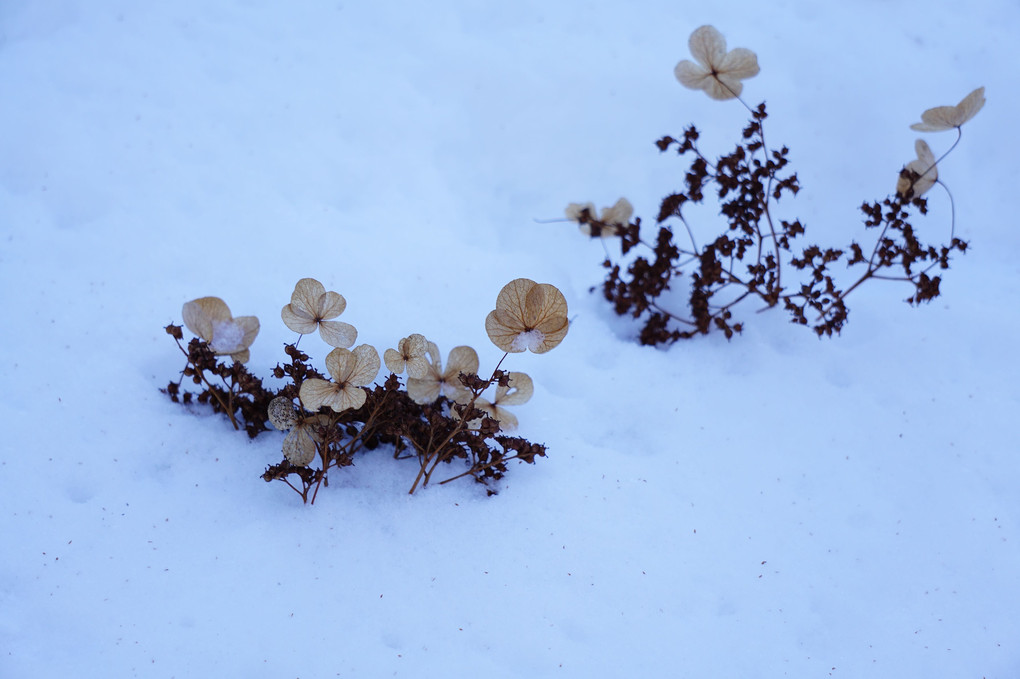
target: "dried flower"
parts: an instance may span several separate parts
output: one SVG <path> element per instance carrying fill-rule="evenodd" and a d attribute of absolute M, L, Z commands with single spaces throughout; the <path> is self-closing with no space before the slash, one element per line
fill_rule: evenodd
<path fill-rule="evenodd" d="M 897 193 L 904 195 L 912 188 L 914 196 L 919 197 L 929 190 L 938 179 L 938 175 L 935 156 L 925 140 L 918 139 L 915 143 L 917 158 L 906 165 L 905 170 L 918 175 L 917 179 L 913 179 L 905 173 L 901 173 L 897 183 Z"/>
<path fill-rule="evenodd" d="M 532 379 L 526 374 L 522 372 L 509 372 L 509 386 L 497 386 L 496 394 L 491 402 L 481 398 L 476 401 L 475 406 L 500 423 L 500 428 L 505 431 L 515 430 L 519 425 L 517 417 L 501 406 L 508 405 L 519 405 L 527 402 L 533 394 L 534 388 Z M 471 422 L 473 427 L 478 426 L 475 422 Z"/>
<path fill-rule="evenodd" d="M 712 26 L 706 25 L 694 30 L 689 39 L 689 48 L 697 63 L 685 60 L 678 63 L 674 71 L 676 77 L 684 87 L 704 90 L 712 99 L 724 100 L 738 97 L 743 89 L 741 80 L 757 75 L 760 71 L 755 52 L 745 48 L 737 48 L 727 53 L 725 39 L 719 31 Z"/>
<path fill-rule="evenodd" d="M 316 452 L 316 444 L 325 441 L 319 428 L 330 424 L 321 415 L 299 418 L 297 410 L 290 399 L 285 397 L 275 397 L 268 406 L 268 417 L 273 426 L 281 430 L 290 430 L 282 444 L 282 451 L 286 459 L 292 464 L 298 466 L 306 466 L 314 459 Z"/>
<path fill-rule="evenodd" d="M 427 340 L 423 335 L 415 333 L 399 341 L 397 350 L 387 349 L 383 356 L 385 364 L 390 371 L 395 374 L 402 374 L 406 368 L 409 378 L 423 378 L 428 374 L 429 364 L 425 356 L 428 346 Z"/>
<path fill-rule="evenodd" d="M 597 220 L 603 224 L 598 235 L 602 237 L 610 237 L 619 235 L 623 228 L 627 226 L 633 213 L 633 205 L 625 198 L 621 198 L 612 206 L 603 208 L 601 214 Z M 596 219 L 596 213 L 594 205 L 589 202 L 584 204 L 576 203 L 570 203 L 565 210 L 566 215 L 569 220 L 579 222 L 580 229 L 585 235 L 592 236 L 592 225 L 587 221 L 582 222 L 582 214 L 586 209 L 590 219 Z"/>
<path fill-rule="evenodd" d="M 426 352 L 430 360 L 426 361 L 427 368 L 424 377 L 409 377 L 406 387 L 409 397 L 418 404 L 426 404 L 434 402 L 441 394 L 455 401 L 463 401 L 470 396 L 459 379 L 460 374 L 478 374 L 479 360 L 476 351 L 469 346 L 458 346 L 453 348 L 449 355 L 445 372 L 443 368 L 438 347 L 434 342 L 428 342 Z"/>
<path fill-rule="evenodd" d="M 258 319 L 254 316 L 247 316 L 234 318 L 225 302 L 218 297 L 203 297 L 184 304 L 182 311 L 183 321 L 188 329 L 208 343 L 215 355 L 228 355 L 239 363 L 245 363 L 250 357 L 249 348 L 258 334 L 260 327 Z"/>
<path fill-rule="evenodd" d="M 308 410 L 316 411 L 327 404 L 334 412 L 341 412 L 348 409 L 358 409 L 365 403 L 367 396 L 361 387 L 372 382 L 377 375 L 380 367 L 380 359 L 377 351 L 372 345 L 361 345 L 351 350 L 336 347 L 326 356 L 325 363 L 333 381 L 318 379 L 305 380 L 301 385 L 299 393 L 301 401 Z"/>
<path fill-rule="evenodd" d="M 969 93 L 957 106 L 942 106 L 929 109 L 921 114 L 922 122 L 910 125 L 912 130 L 924 132 L 930 132 L 943 131 L 958 128 L 973 117 L 985 105 L 984 87 L 980 87 Z"/>
<path fill-rule="evenodd" d="M 556 287 L 548 284 L 538 284 L 529 279 L 519 278 L 508 283 L 498 294 L 495 310 L 489 313 L 485 322 L 486 330 L 492 342 L 503 351 L 517 353 L 529 350 L 535 353 L 545 353 L 559 344 L 565 336 L 568 329 L 567 306 L 565 298 Z"/>
<path fill-rule="evenodd" d="M 357 337 L 357 330 L 351 325 L 343 322 L 330 320 L 342 314 L 346 307 L 344 296 L 332 291 L 327 292 L 321 282 L 311 278 L 303 278 L 296 284 L 290 303 L 283 308 L 281 314 L 283 321 L 288 328 L 301 334 L 309 334 L 318 329 L 322 339 L 331 346 L 347 349 L 353 345 Z"/>

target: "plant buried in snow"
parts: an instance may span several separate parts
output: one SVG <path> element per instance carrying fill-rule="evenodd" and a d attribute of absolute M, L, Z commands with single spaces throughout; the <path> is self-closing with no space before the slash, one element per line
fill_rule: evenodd
<path fill-rule="evenodd" d="M 254 317 L 233 318 L 225 302 L 211 296 L 186 303 L 183 309 L 186 327 L 197 335 L 185 347 L 181 326 L 166 326 L 188 361 L 181 378 L 164 389 L 174 402 L 208 404 L 253 438 L 272 427 L 287 432 L 281 443 L 283 461 L 266 469 L 262 479 L 283 481 L 308 502 L 314 502 L 320 487 L 328 484 L 330 470 L 352 465 L 356 454 L 388 445 L 397 459 L 415 459 L 419 469 L 409 492 L 429 483 L 438 469 L 461 463 L 441 484 L 469 475 L 484 485 L 501 479 L 514 459 L 530 463 L 546 454 L 546 447 L 506 433 L 518 427 L 517 417 L 505 408 L 527 402 L 534 391 L 529 375 L 499 369 L 509 353 L 529 350 L 541 354 L 560 344 L 568 329 L 566 300 L 554 286 L 517 278 L 502 289 L 485 326 L 494 344 L 505 352 L 488 379 L 478 376 L 479 358 L 471 346 L 454 347 L 444 370 L 438 345 L 417 333 L 404 338 L 382 355 L 390 374 L 381 384 L 374 383 L 381 367 L 378 351 L 370 345 L 353 346 L 358 334 L 354 326 L 335 320 L 347 307 L 343 296 L 327 290 L 316 279 L 306 278 L 297 283 L 290 303 L 282 308 L 281 317 L 286 326 L 302 335 L 317 332 L 333 348 L 325 358 L 326 375 L 315 370 L 295 342 L 284 347 L 289 361 L 274 368 L 273 377 L 287 381 L 281 389 L 269 390 L 243 366 L 260 325 Z M 180 388 L 185 377 L 203 389 L 195 394 Z M 397 376 L 407 372 L 406 388 Z M 490 399 L 482 395 L 492 388 L 495 393 Z M 230 356 L 231 364 L 221 361 L 220 356 Z"/>
<path fill-rule="evenodd" d="M 711 162 L 698 148 L 699 130 L 690 125 L 679 140 L 668 135 L 655 142 L 662 153 L 673 147 L 678 155 L 692 158 L 681 189 L 662 200 L 656 220 L 659 229 L 651 242 L 642 238 L 640 217 L 631 221 L 632 207 L 625 199 L 597 214 L 592 203 L 567 205 L 566 216 L 591 238 L 619 238 L 623 257 L 639 246 L 651 255 L 632 255 L 619 262 L 607 255 L 602 293 L 619 315 L 629 315 L 642 321 L 641 344 L 664 344 L 719 329 L 729 339 L 744 326 L 733 318 L 733 308 L 747 298 L 756 298 L 766 309 L 782 305 L 797 324 L 810 325 L 819 336 L 840 333 L 848 317 L 845 297 L 870 279 L 908 282 L 915 290 L 906 301 L 912 305 L 939 296 L 940 275 L 930 275 L 934 269 L 947 269 L 952 251 L 965 252 L 967 243 L 955 237 L 952 220 L 947 245 L 926 245 L 910 221 L 911 213 L 928 214 L 924 194 L 939 182 L 938 164 L 959 142 L 962 126 L 984 106 L 984 88 L 975 89 L 957 105 L 927 109 L 912 129 L 923 132 L 958 131 L 952 146 L 937 159 L 925 140 L 916 140 L 916 157 L 901 169 L 893 195 L 861 206 L 866 228 L 877 232 L 869 251 L 855 241 L 843 249 L 806 245 L 796 254 L 793 242 L 806 232 L 800 220 L 786 221 L 775 214 L 780 199 L 801 189 L 797 175 L 788 170 L 788 147 L 767 147 L 763 125 L 767 117 L 764 103 L 752 109 L 740 97 L 744 80 L 759 73 L 756 54 L 742 47 L 728 52 L 724 38 L 713 26 L 701 26 L 690 36 L 689 47 L 696 62 L 680 61 L 674 75 L 685 87 L 702 90 L 715 100 L 738 99 L 752 114 L 734 151 Z M 684 211 L 686 203 L 702 203 L 710 191 L 716 194 L 726 226 L 722 233 L 699 243 Z M 686 313 L 666 301 L 666 293 L 686 288 Z M 858 274 L 843 285 L 833 269 L 838 261 Z M 675 226 L 681 226 L 686 246 L 675 241 Z M 689 284 L 677 284 L 689 270 Z"/>

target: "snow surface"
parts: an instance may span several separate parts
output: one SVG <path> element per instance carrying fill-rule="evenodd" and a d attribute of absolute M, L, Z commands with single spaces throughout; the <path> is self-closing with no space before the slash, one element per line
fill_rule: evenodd
<path fill-rule="evenodd" d="M 0 677 L 1016 677 L 1020 675 L 1020 454 L 1016 425 L 1020 401 L 1016 126 L 1020 9 L 1014 0 L 967 3 L 900 0 L 688 2 L 345 3 L 244 1 L 2 0 L 0 14 L 0 278 L 4 295 L 0 411 L 8 427 L 0 457 Z M 759 56 L 762 73 L 744 86 L 748 100 L 769 102 L 769 143 L 788 145 L 804 190 L 782 208 L 807 223 L 809 238 L 830 246 L 864 237 L 857 205 L 888 194 L 913 151 L 919 114 L 985 85 L 988 101 L 939 172 L 956 197 L 957 233 L 973 246 L 953 263 L 935 303 L 911 310 L 903 286 L 868 284 L 850 296 L 851 321 L 839 339 L 820 341 L 781 314 L 744 309 L 748 330 L 730 343 L 716 335 L 658 350 L 633 343 L 636 328 L 587 291 L 601 280 L 602 244 L 582 238 L 573 224 L 535 222 L 560 216 L 568 201 L 610 205 L 623 195 L 649 220 L 687 168 L 651 142 L 695 122 L 709 154 L 729 150 L 747 114 L 736 102 L 718 102 L 679 86 L 672 73 L 692 30 L 707 22 Z M 249 366 L 266 375 L 293 337 L 278 319 L 296 280 L 314 275 L 349 301 L 343 318 L 380 351 L 419 331 L 448 351 L 460 343 L 478 348 L 484 368 L 500 358 L 482 328 L 502 284 L 521 275 L 560 287 L 574 321 L 564 342 L 548 355 L 514 355 L 504 367 L 532 375 L 536 396 L 517 412 L 524 436 L 549 445 L 549 459 L 511 470 L 496 498 L 468 481 L 406 494 L 416 470 L 382 452 L 333 477 L 313 508 L 258 475 L 280 457 L 281 433 L 249 441 L 220 417 L 186 412 L 157 391 L 184 366 L 164 328 L 190 299 L 212 294 L 263 323 Z M 945 233 L 950 204 L 937 186 L 923 228 Z M 953 140 L 945 134 L 925 136 L 938 156 Z M 329 348 L 311 336 L 306 347 L 320 363 Z M 708 229 L 716 224 L 710 205 L 695 217 Z"/>

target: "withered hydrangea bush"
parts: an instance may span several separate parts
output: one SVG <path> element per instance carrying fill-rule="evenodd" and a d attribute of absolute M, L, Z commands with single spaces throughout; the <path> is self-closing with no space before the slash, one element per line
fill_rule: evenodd
<path fill-rule="evenodd" d="M 766 104 L 751 108 L 741 97 L 744 80 L 760 73 L 756 55 L 745 47 L 728 51 L 723 36 L 712 26 L 701 26 L 690 36 L 689 47 L 695 61 L 683 60 L 674 68 L 677 79 L 686 87 L 705 91 L 713 100 L 738 100 L 750 113 L 750 119 L 733 151 L 712 161 L 698 149 L 699 131 L 690 125 L 678 139 L 668 135 L 655 142 L 661 152 L 672 150 L 691 160 L 682 188 L 663 199 L 656 217 L 657 231 L 647 241 L 638 218 L 632 220 L 633 208 L 625 198 L 599 212 L 592 203 L 571 203 L 566 210 L 567 219 L 578 223 L 583 233 L 591 238 L 620 239 L 621 256 L 616 260 L 607 253 L 602 293 L 619 315 L 630 315 L 641 323 L 640 342 L 654 346 L 719 330 L 729 339 L 744 327 L 733 315 L 735 306 L 748 299 L 758 300 L 758 308 L 783 307 L 797 324 L 809 326 L 821 337 L 840 333 L 848 318 L 847 295 L 869 280 L 901 281 L 914 289 L 906 301 L 912 305 L 938 297 L 942 270 L 948 269 L 952 252 L 965 252 L 967 243 L 955 237 L 952 213 L 945 243 L 929 244 L 931 228 L 915 228 L 911 220 L 928 213 L 924 194 L 939 181 L 938 165 L 959 142 L 962 126 L 984 106 L 984 88 L 975 89 L 957 105 L 927 109 L 912 129 L 921 132 L 957 131 L 955 141 L 938 159 L 924 139 L 915 141 L 916 158 L 904 165 L 891 196 L 861 205 L 865 227 L 874 236 L 867 246 L 855 241 L 844 247 L 801 246 L 807 228 L 798 220 L 781 219 L 776 210 L 780 199 L 801 189 L 797 174 L 789 169 L 789 148 L 768 146 L 765 135 Z M 687 203 L 702 203 L 711 192 L 719 202 L 723 228 L 705 239 L 684 213 Z M 686 308 L 674 308 L 667 300 L 679 294 L 687 298 Z"/>
<path fill-rule="evenodd" d="M 284 324 L 300 336 L 284 349 L 289 360 L 273 369 L 273 377 L 283 381 L 282 388 L 268 388 L 244 366 L 260 327 L 255 316 L 234 317 L 221 299 L 207 296 L 184 304 L 183 323 L 196 336 L 185 345 L 182 326 L 170 324 L 166 329 L 188 360 L 180 379 L 164 389 L 174 402 L 206 404 L 227 417 L 236 430 L 243 429 L 253 438 L 273 428 L 287 432 L 281 440 L 283 460 L 265 470 L 263 480 L 285 482 L 307 502 L 314 502 L 320 487 L 328 484 L 329 470 L 353 465 L 356 454 L 380 448 L 391 451 L 395 458 L 414 460 L 417 470 L 409 493 L 432 482 L 438 469 L 447 470 L 439 484 L 470 476 L 494 492 L 490 483 L 503 477 L 513 459 L 529 463 L 546 454 L 546 447 L 509 434 L 518 427 L 517 417 L 506 408 L 528 402 L 533 392 L 533 381 L 527 374 L 500 369 L 509 353 L 550 351 L 562 341 L 568 330 L 566 299 L 556 287 L 521 278 L 510 282 L 498 294 L 495 307 L 484 321 L 491 341 L 504 353 L 488 377 L 480 377 L 478 353 L 467 345 L 452 348 L 444 365 L 439 347 L 420 333 L 410 334 L 380 356 L 375 347 L 357 343 L 357 328 L 336 319 L 346 310 L 346 299 L 310 277 L 299 281 L 281 315 Z M 308 354 L 297 347 L 302 336 L 315 333 L 332 349 L 324 358 L 325 373 L 315 369 Z M 193 392 L 181 388 L 186 377 L 200 390 Z M 383 362 L 390 374 L 376 383 Z"/>

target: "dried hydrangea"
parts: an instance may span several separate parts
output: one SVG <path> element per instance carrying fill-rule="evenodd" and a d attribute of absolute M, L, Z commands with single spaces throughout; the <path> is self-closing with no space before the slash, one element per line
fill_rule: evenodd
<path fill-rule="evenodd" d="M 539 284 L 529 279 L 519 278 L 508 283 L 498 294 L 495 309 L 488 314 L 485 323 L 487 333 L 493 343 L 503 351 L 517 353 L 529 350 L 535 353 L 545 353 L 559 344 L 568 331 L 567 305 L 564 295 L 554 286 L 547 284 Z"/>
<path fill-rule="evenodd" d="M 379 372 L 380 362 L 377 350 L 372 345 L 362 345 L 350 350 L 343 348 L 335 348 L 327 356 L 325 361 L 327 369 L 333 381 L 318 379 L 305 380 L 301 385 L 299 393 L 301 401 L 308 410 L 316 411 L 326 405 L 336 412 L 359 408 L 366 402 L 367 394 L 361 387 L 372 382 Z"/>
<path fill-rule="evenodd" d="M 742 79 L 750 78 L 758 74 L 760 70 L 755 52 L 745 48 L 738 48 L 727 52 L 725 39 L 717 29 L 707 24 L 695 30 L 689 38 L 689 48 L 697 63 L 686 60 L 679 62 L 673 72 L 681 84 L 688 88 L 704 90 L 712 99 L 723 100 L 734 98 L 742 93 Z"/>
<path fill-rule="evenodd" d="M 271 424 L 276 428 L 280 430 L 286 430 L 290 429 L 297 423 L 298 415 L 297 411 L 291 399 L 280 396 L 271 400 L 267 409 L 268 418 Z"/>
<path fill-rule="evenodd" d="M 273 426 L 281 430 L 290 430 L 282 444 L 282 451 L 286 459 L 292 464 L 298 466 L 307 466 L 315 457 L 317 450 L 316 445 L 323 442 L 324 438 L 319 428 L 329 423 L 317 415 L 300 419 L 297 410 L 290 399 L 285 397 L 275 397 L 268 406 L 268 417 Z"/>
<path fill-rule="evenodd" d="M 534 391 L 533 380 L 526 374 L 522 372 L 509 372 L 509 379 L 508 386 L 498 385 L 495 396 L 491 402 L 482 398 L 477 399 L 475 406 L 500 423 L 500 428 L 505 431 L 511 431 L 518 428 L 518 418 L 502 406 L 525 404 L 530 399 Z M 475 422 L 471 426 L 478 426 Z"/>
<path fill-rule="evenodd" d="M 463 402 L 471 396 L 459 379 L 460 374 L 477 374 L 479 367 L 479 359 L 475 350 L 469 346 L 458 346 L 453 348 L 448 357 L 446 370 L 443 368 L 438 346 L 433 342 L 428 342 L 426 352 L 426 373 L 421 377 L 409 377 L 406 387 L 408 396 L 418 404 L 426 404 L 434 402 L 441 394 L 452 400 Z"/>
<path fill-rule="evenodd" d="M 429 368 L 429 363 L 425 356 L 428 346 L 427 340 L 423 335 L 415 333 L 399 341 L 397 349 L 388 349 L 384 352 L 383 359 L 388 370 L 395 374 L 401 374 L 406 370 L 409 378 L 422 378 L 427 375 Z"/>
<path fill-rule="evenodd" d="M 358 338 L 356 327 L 343 322 L 330 320 L 340 316 L 346 308 L 346 301 L 341 294 L 331 291 L 326 291 L 322 283 L 312 278 L 303 278 L 296 284 L 290 303 L 283 308 L 281 314 L 283 321 L 288 328 L 301 334 L 310 334 L 318 330 L 321 338 L 329 345 L 340 348 L 350 348 Z"/>
<path fill-rule="evenodd" d="M 625 198 L 621 198 L 612 206 L 603 208 L 597 220 L 606 225 L 600 228 L 598 235 L 602 237 L 610 237 L 619 235 L 624 228 L 628 225 L 633 214 L 633 205 Z M 586 209 L 590 219 L 596 219 L 596 211 L 592 202 L 582 203 L 570 203 L 566 208 L 565 213 L 568 219 L 579 223 L 580 230 L 587 236 L 592 236 L 592 225 L 587 221 L 582 221 L 582 215 Z"/>
<path fill-rule="evenodd" d="M 234 360 L 240 363 L 246 362 L 250 357 L 249 347 L 254 341 L 260 329 L 259 321 L 255 316 L 233 317 L 228 306 L 219 297 L 203 297 L 183 304 L 182 313 L 184 323 L 189 330 L 208 343 L 215 355 L 228 355 Z"/>
<path fill-rule="evenodd" d="M 938 179 L 938 175 L 935 156 L 925 140 L 918 139 L 915 143 L 917 158 L 906 165 L 905 169 L 917 175 L 915 180 L 902 173 L 897 182 L 897 192 L 901 195 L 906 195 L 908 190 L 913 189 L 913 195 L 919 197 L 929 190 Z"/>
<path fill-rule="evenodd" d="M 910 125 L 912 130 L 924 132 L 931 132 L 944 131 L 958 128 L 975 116 L 985 104 L 984 87 L 980 87 L 969 93 L 957 106 L 942 106 L 929 109 L 923 112 L 921 116 L 922 122 Z"/>

